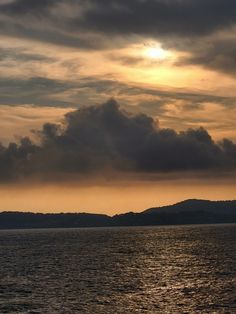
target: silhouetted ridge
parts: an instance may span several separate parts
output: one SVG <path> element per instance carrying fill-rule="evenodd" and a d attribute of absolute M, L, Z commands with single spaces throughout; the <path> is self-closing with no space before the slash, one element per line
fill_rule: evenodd
<path fill-rule="evenodd" d="M 236 223 L 236 201 L 220 201 L 194 200 L 186 200 L 172 205 L 153 208 L 148 209 L 140 213 L 135 213 L 131 212 L 123 214 L 116 215 L 112 217 L 107 215 L 80 213 L 70 213 L 50 214 L 15 212 L 4 212 L 0 213 L 0 229 L 16 229 L 39 228 L 67 228 L 90 227 L 135 226 L 162 225 L 195 224 L 229 223 Z"/>
<path fill-rule="evenodd" d="M 96 214 L 78 213 L 71 213 L 49 214 L 34 213 L 12 212 L 2 212 L 0 215 L 0 228 L 53 228 L 62 228 L 85 227 L 94 227 L 102 225 L 105 226 L 109 224 L 110 218 L 109 216 Z"/>
<path fill-rule="evenodd" d="M 184 210 L 191 211 L 197 211 L 201 210 L 208 211 L 215 213 L 231 213 L 231 212 L 236 210 L 236 202 L 235 200 L 229 201 L 213 201 L 205 200 L 193 199 L 189 199 L 172 205 L 165 206 L 152 208 L 145 210 L 144 213 L 150 213 L 173 212 L 186 211 Z"/>

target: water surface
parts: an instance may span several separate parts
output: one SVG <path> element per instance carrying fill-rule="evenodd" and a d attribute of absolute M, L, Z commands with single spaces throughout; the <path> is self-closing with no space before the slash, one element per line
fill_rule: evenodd
<path fill-rule="evenodd" d="M 188 226 L 82 229 L 53 230 L 22 230 L 0 231 L 0 313 L 44 313 L 48 314 L 61 313 L 97 313 L 101 314 L 120 313 L 151 313 L 236 313 L 235 264 L 236 266 L 236 225 L 214 225 L 210 226 Z"/>

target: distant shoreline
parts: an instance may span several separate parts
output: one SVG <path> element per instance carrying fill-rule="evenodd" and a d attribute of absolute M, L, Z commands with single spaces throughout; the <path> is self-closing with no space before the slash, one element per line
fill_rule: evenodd
<path fill-rule="evenodd" d="M 185 200 L 185 201 L 172 205 L 148 209 L 140 213 L 134 213 L 132 212 L 111 216 L 100 214 L 76 213 L 47 213 L 15 212 L 0 212 L 0 230 L 19 229 L 41 229 L 64 228 L 82 228 L 105 227 L 157 226 L 186 225 L 221 224 L 227 224 L 236 223 L 236 201 L 217 201 L 195 200 Z"/>

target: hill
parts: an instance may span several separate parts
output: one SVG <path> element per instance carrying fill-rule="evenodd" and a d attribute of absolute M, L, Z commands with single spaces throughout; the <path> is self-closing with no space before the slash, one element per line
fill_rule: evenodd
<path fill-rule="evenodd" d="M 183 211 L 192 211 L 190 212 L 197 211 L 205 211 L 217 214 L 231 214 L 236 211 L 236 202 L 235 200 L 229 201 L 212 201 L 206 200 L 190 199 L 175 204 L 166 206 L 151 208 L 144 211 L 144 213 L 175 213 Z"/>
<path fill-rule="evenodd" d="M 112 216 L 98 214 L 76 213 L 45 214 L 39 213 L 11 212 L 4 212 L 0 213 L 0 229 L 19 229 L 42 228 L 67 228 L 90 227 L 133 226 L 164 225 L 195 224 L 232 223 L 236 223 L 236 201 L 216 201 L 218 202 L 203 200 L 186 200 L 176 204 L 167 206 L 152 208 L 146 210 L 140 213 L 132 213 L 134 212 Z"/>

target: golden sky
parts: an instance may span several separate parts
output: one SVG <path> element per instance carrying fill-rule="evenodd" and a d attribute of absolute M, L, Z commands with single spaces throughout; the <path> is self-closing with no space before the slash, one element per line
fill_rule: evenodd
<path fill-rule="evenodd" d="M 1 210 L 5 210 L 10 211 L 14 210 L 38 212 L 77 212 L 100 213 L 105 213 L 112 215 L 129 211 L 139 212 L 152 207 L 156 207 L 175 203 L 192 197 L 200 199 L 206 199 L 217 200 L 226 199 L 231 200 L 235 199 L 235 181 L 226 182 L 221 180 L 213 181 L 205 181 L 192 180 L 186 181 L 181 179 L 177 182 L 173 181 L 156 182 L 152 183 L 148 182 L 134 182 L 130 183 L 124 182 L 112 185 L 87 186 L 73 185 L 57 185 L 13 186 L 2 186 L 0 190 L 1 204 Z"/>
<path fill-rule="evenodd" d="M 235 128 L 236 110 L 236 39 L 235 1 L 211 0 L 168 1 L 164 0 L 68 1 L 43 1 L 5 0 L 0 2 L 0 115 L 2 147 L 0 151 L 0 191 L 1 199 L 0 210 L 76 211 L 81 210 L 114 213 L 132 209 L 136 210 L 160 204 L 166 204 L 187 198 L 223 199 L 234 198 L 236 158 L 236 132 Z M 119 186 L 105 184 L 101 177 L 109 177 L 114 169 L 118 176 Z M 187 183 L 182 183 L 186 170 L 192 172 Z M 24 136 L 30 137 L 30 143 L 19 143 Z M 105 105 L 113 98 L 119 105 Z M 73 180 L 73 187 L 69 185 L 71 174 L 77 178 Z M 24 180 L 36 182 L 33 189 Z M 91 183 L 84 183 L 86 175 Z M 141 173 L 145 180 L 136 178 Z M 157 176 L 169 177 L 164 181 Z M 198 178 L 198 171 L 205 174 Z M 100 108 L 95 114 L 92 108 Z M 9 147 L 10 142 L 17 143 Z M 150 174 L 156 176 L 150 180 Z"/>

